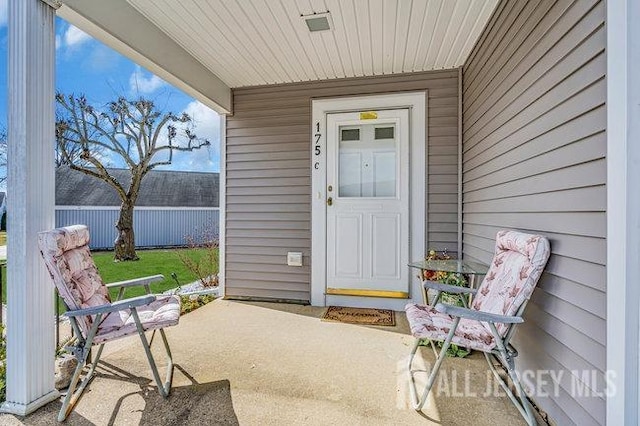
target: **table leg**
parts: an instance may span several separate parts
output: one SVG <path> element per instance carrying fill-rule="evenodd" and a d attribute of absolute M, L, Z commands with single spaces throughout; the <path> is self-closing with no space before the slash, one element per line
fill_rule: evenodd
<path fill-rule="evenodd" d="M 469 274 L 469 287 L 475 289 L 477 288 L 477 275 L 475 274 Z M 468 306 L 471 306 L 473 295 L 471 292 L 468 296 Z"/>

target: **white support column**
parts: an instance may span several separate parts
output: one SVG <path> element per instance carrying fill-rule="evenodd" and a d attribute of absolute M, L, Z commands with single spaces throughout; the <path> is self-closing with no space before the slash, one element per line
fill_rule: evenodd
<path fill-rule="evenodd" d="M 7 397 L 1 411 L 25 415 L 56 398 L 58 394 L 54 387 L 55 332 L 54 327 L 54 294 L 52 285 L 37 248 L 37 232 L 54 227 L 54 154 L 55 10 L 41 0 L 9 0 L 9 71 L 8 198 L 7 228 L 8 232 L 7 313 Z"/>
<path fill-rule="evenodd" d="M 640 367 L 639 363 L 640 347 L 640 221 L 640 28 L 637 24 L 640 20 L 640 2 L 636 0 L 607 1 L 607 197 L 607 369 L 610 380 L 607 399 L 607 425 L 638 425 L 640 418 Z"/>

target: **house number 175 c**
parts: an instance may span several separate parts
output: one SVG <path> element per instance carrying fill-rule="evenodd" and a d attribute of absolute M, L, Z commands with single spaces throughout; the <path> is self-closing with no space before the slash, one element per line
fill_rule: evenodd
<path fill-rule="evenodd" d="M 314 135 L 314 154 L 316 157 L 321 155 L 321 148 L 320 141 L 321 137 L 320 128 L 320 123 L 318 122 L 317 121 L 315 125 L 316 131 Z M 318 161 L 314 162 L 314 169 L 318 170 L 320 166 L 320 164 Z"/>

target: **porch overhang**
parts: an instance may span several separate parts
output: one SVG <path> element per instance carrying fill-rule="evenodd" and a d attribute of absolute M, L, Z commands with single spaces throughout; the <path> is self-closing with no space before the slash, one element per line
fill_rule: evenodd
<path fill-rule="evenodd" d="M 489 20 L 498 0 L 475 0 L 451 2 L 391 2 L 342 4 L 328 1 L 329 12 L 323 3 L 303 4 L 291 0 L 275 3 L 250 0 L 239 2 L 220 2 L 125 0 L 47 0 L 57 6 L 57 15 L 222 114 L 232 114 L 232 88 L 356 77 L 363 77 L 458 68 L 466 61 L 482 30 Z M 334 24 L 330 31 L 310 33 L 301 16 L 330 13 Z"/>
<path fill-rule="evenodd" d="M 232 104 L 231 89 L 218 77 L 199 62 L 184 49 L 136 10 L 125 0 L 96 1 L 76 0 L 63 0 L 56 14 L 102 42 L 196 99 L 220 114 L 228 114 L 232 112 Z"/>

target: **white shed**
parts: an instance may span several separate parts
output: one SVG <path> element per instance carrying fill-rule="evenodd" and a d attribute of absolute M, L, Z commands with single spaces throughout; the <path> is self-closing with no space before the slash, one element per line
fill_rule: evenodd
<path fill-rule="evenodd" d="M 180 246 L 186 244 L 185 237 L 189 235 L 197 236 L 205 230 L 217 236 L 219 228 L 219 173 L 213 173 L 153 170 L 146 175 L 142 183 L 134 214 L 134 229 L 137 248 Z M 117 233 L 115 226 L 118 217 L 121 201 L 115 190 L 103 181 L 67 167 L 61 167 L 56 170 L 56 226 L 65 226 L 78 223 L 88 225 L 91 231 L 91 249 L 112 249 Z M 129 180 L 130 174 L 127 169 L 109 169 L 110 174 L 120 181 L 125 182 Z"/>

